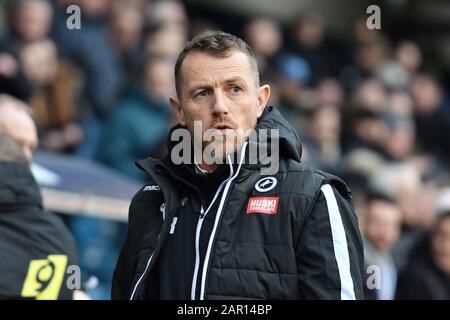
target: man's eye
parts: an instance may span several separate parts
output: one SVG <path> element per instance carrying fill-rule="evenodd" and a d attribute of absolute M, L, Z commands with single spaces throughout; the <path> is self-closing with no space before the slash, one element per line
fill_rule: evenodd
<path fill-rule="evenodd" d="M 207 90 L 203 90 L 199 92 L 195 95 L 197 96 L 204 97 L 206 97 L 208 94 Z"/>
<path fill-rule="evenodd" d="M 242 91 L 240 87 L 234 86 L 232 88 L 231 86 L 231 91 L 234 93 L 238 93 Z"/>

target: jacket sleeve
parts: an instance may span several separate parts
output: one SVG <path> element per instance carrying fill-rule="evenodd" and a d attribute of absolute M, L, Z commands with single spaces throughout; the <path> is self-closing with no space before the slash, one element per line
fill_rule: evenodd
<path fill-rule="evenodd" d="M 113 275 L 111 297 L 112 300 L 129 300 L 131 295 L 130 288 L 132 284 L 133 271 L 137 260 L 137 254 L 134 253 L 132 249 L 133 246 L 132 241 L 133 228 L 136 224 L 135 217 L 135 212 L 133 202 L 137 195 L 135 195 L 130 205 L 129 212 L 128 227 L 126 239 L 123 245 L 119 255 Z"/>
<path fill-rule="evenodd" d="M 128 235 L 127 239 L 121 250 L 113 275 L 111 297 L 112 300 L 128 300 L 129 298 L 128 294 L 129 290 L 131 269 L 130 271 L 130 260 L 128 240 Z"/>
<path fill-rule="evenodd" d="M 328 184 L 324 184 L 319 190 L 310 207 L 310 211 L 307 215 L 296 249 L 297 269 L 301 292 L 304 299 L 332 299 L 336 300 L 363 299 L 362 278 L 363 265 L 364 261 L 363 246 L 358 226 L 358 222 L 349 196 L 343 195 L 335 188 Z"/>

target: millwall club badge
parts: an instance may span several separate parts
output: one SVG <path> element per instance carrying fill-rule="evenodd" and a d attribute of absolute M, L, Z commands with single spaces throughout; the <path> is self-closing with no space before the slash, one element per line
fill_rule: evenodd
<path fill-rule="evenodd" d="M 259 192 L 267 192 L 273 189 L 274 189 L 277 184 L 277 179 L 274 177 L 266 177 L 257 181 L 255 185 L 255 189 Z"/>

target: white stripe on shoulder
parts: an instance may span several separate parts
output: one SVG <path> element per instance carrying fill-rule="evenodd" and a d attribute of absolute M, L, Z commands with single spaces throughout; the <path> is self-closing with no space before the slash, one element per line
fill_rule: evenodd
<path fill-rule="evenodd" d="M 328 184 L 321 186 L 321 190 L 325 197 L 328 209 L 330 223 L 331 227 L 334 252 L 338 267 L 341 285 L 341 300 L 355 300 L 354 285 L 350 270 L 350 261 L 346 237 L 341 215 L 339 209 L 332 187 Z"/>

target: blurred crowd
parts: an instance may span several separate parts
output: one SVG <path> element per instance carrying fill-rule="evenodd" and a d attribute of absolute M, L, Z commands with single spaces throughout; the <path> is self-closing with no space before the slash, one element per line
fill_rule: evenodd
<path fill-rule="evenodd" d="M 303 162 L 338 175 L 351 187 L 365 245 L 366 268 L 382 276 L 377 278 L 369 271 L 366 275 L 366 298 L 372 299 L 418 298 L 433 299 L 450 299 L 450 107 L 449 92 L 437 75 L 426 71 L 423 51 L 413 39 L 390 39 L 388 31 L 368 30 L 364 16 L 352 22 L 352 31 L 344 42 L 331 38 L 323 17 L 314 13 L 303 13 L 292 25 L 283 25 L 264 16 L 238 20 L 236 30 L 228 30 L 213 19 L 206 17 L 190 17 L 187 5 L 176 0 L 24 0 L 0 1 L 0 91 L 26 101 L 33 109 L 38 127 L 41 149 L 87 158 L 102 163 L 136 179 L 146 178 L 134 165 L 134 160 L 150 156 L 158 157 L 164 154 L 168 129 L 176 123 L 167 98 L 175 93 L 173 71 L 175 61 L 185 42 L 195 35 L 212 28 L 237 33 L 254 49 L 259 65 L 261 81 L 271 85 L 270 105 L 276 106 L 297 128 L 304 141 Z M 66 8 L 73 3 L 81 7 L 81 29 L 68 29 Z"/>

